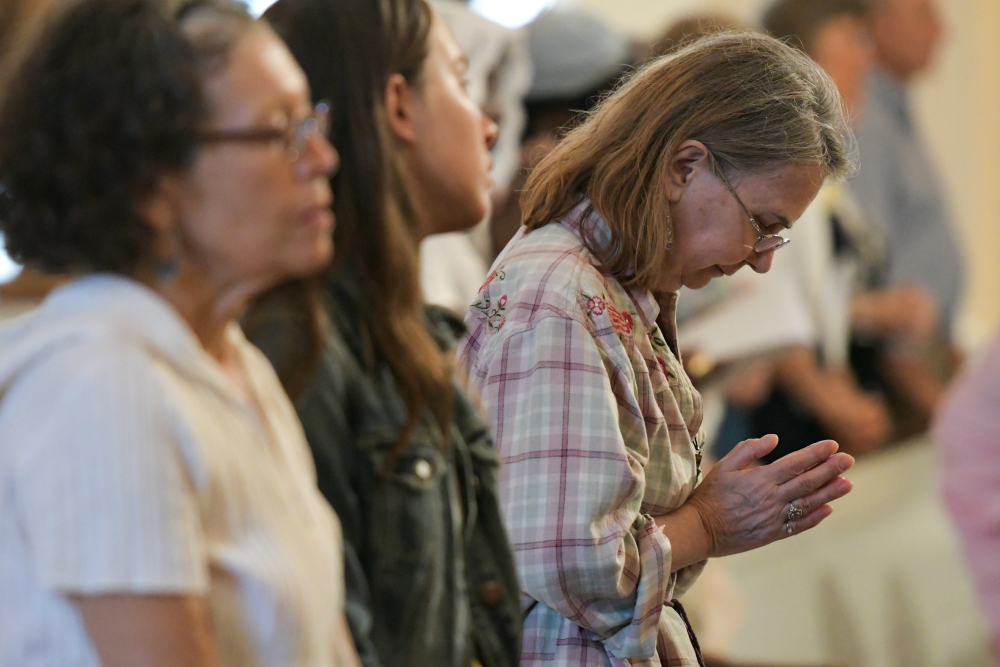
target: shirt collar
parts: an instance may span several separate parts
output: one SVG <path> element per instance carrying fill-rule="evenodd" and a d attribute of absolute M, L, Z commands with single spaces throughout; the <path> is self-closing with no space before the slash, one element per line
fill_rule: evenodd
<path fill-rule="evenodd" d="M 584 231 L 588 232 L 591 239 L 600 247 L 607 247 L 612 241 L 611 230 L 604 218 L 597 212 L 588 198 L 584 197 L 562 218 L 561 223 L 579 237 L 583 238 Z"/>
<path fill-rule="evenodd" d="M 611 244 L 612 238 L 610 227 L 604 218 L 593 208 L 589 198 L 584 198 L 562 218 L 561 223 L 579 237 L 583 238 L 583 231 L 588 230 L 591 238 L 600 247 L 605 247 Z M 660 305 L 655 297 L 650 292 L 639 290 L 633 290 L 623 286 L 624 290 L 633 302 L 647 330 L 652 330 L 652 326 L 660 315 Z M 665 314 L 672 322 L 676 305 L 676 293 L 672 293 L 674 298 L 665 300 L 662 295 L 659 300 L 670 304 L 673 310 Z"/>
<path fill-rule="evenodd" d="M 42 305 L 43 312 L 50 315 L 100 319 L 121 331 L 137 335 L 161 351 L 174 356 L 189 357 L 197 351 L 203 351 L 194 334 L 170 304 L 148 287 L 134 280 L 110 274 L 96 274 L 77 279 L 55 290 Z"/>
<path fill-rule="evenodd" d="M 62 328 L 65 321 L 78 322 L 85 327 L 91 322 L 96 330 L 111 331 L 126 338 L 137 340 L 163 357 L 178 370 L 209 385 L 239 403 L 244 403 L 218 363 L 203 347 L 193 331 L 174 308 L 156 292 L 135 280 L 111 274 L 94 274 L 77 279 L 57 289 L 43 302 L 39 314 Z M 246 363 L 243 347 L 246 340 L 235 321 L 227 327 L 226 335 L 235 346 L 242 362 Z"/>

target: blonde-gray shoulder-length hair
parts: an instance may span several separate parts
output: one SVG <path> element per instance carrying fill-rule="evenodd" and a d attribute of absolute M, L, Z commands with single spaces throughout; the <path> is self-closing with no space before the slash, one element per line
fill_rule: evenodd
<path fill-rule="evenodd" d="M 787 163 L 820 164 L 826 177 L 840 178 L 854 169 L 854 143 L 835 84 L 810 58 L 776 39 L 752 32 L 731 32 L 705 37 L 634 72 L 549 154 L 530 174 L 521 201 L 528 232 L 558 219 L 585 197 L 610 226 L 611 242 L 598 249 L 585 232 L 583 241 L 602 260 L 602 270 L 628 286 L 653 290 L 665 262 L 672 231 L 665 181 L 672 157 L 680 143 L 691 138 L 706 144 L 718 169 L 737 174 Z"/>

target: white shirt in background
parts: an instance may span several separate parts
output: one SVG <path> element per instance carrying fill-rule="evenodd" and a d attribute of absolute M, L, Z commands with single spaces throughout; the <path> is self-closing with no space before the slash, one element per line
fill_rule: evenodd
<path fill-rule="evenodd" d="M 427 303 L 445 307 L 463 316 L 476 298 L 479 290 L 489 271 L 489 265 L 477 249 L 466 231 L 428 236 L 420 244 L 420 270 L 422 290 Z"/>
<path fill-rule="evenodd" d="M 37 310 L 0 327 L 0 667 L 98 667 L 99 661 L 79 613 L 66 594 L 203 594 L 210 604 L 215 638 L 224 665 L 235 667 L 333 667 L 347 663 L 354 651 L 344 629 L 341 537 L 338 520 L 316 488 L 313 464 L 297 418 L 270 366 L 233 323 L 227 333 L 244 366 L 256 402 L 242 397 L 173 309 L 156 294 L 132 280 L 93 275 L 56 290 Z"/>

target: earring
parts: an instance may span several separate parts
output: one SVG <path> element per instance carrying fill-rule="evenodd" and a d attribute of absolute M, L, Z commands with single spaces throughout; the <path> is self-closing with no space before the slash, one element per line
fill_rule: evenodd
<path fill-rule="evenodd" d="M 155 260 L 153 264 L 153 271 L 156 279 L 160 284 L 165 286 L 170 284 L 176 279 L 179 268 L 179 263 L 175 255 L 164 258 Z"/>
<path fill-rule="evenodd" d="M 179 258 L 178 247 L 180 243 L 175 229 L 160 238 L 160 252 L 152 261 L 152 271 L 157 282 L 162 286 L 168 286 L 173 283 L 179 273 Z"/>
<path fill-rule="evenodd" d="M 668 211 L 666 220 L 667 226 L 667 250 L 672 249 L 673 245 L 674 233 L 672 222 L 672 217 Z"/>

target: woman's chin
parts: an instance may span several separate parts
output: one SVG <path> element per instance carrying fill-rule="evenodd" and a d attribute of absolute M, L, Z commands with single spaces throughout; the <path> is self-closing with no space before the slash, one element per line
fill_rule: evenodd
<path fill-rule="evenodd" d="M 322 235 L 311 243 L 304 245 L 284 267 L 285 279 L 304 278 L 318 274 L 328 267 L 333 257 L 333 249 L 332 238 L 328 235 Z"/>
<path fill-rule="evenodd" d="M 711 280 L 724 274 L 718 267 L 714 266 L 684 277 L 682 281 L 684 287 L 691 289 L 699 289 L 703 288 L 709 284 Z"/>

